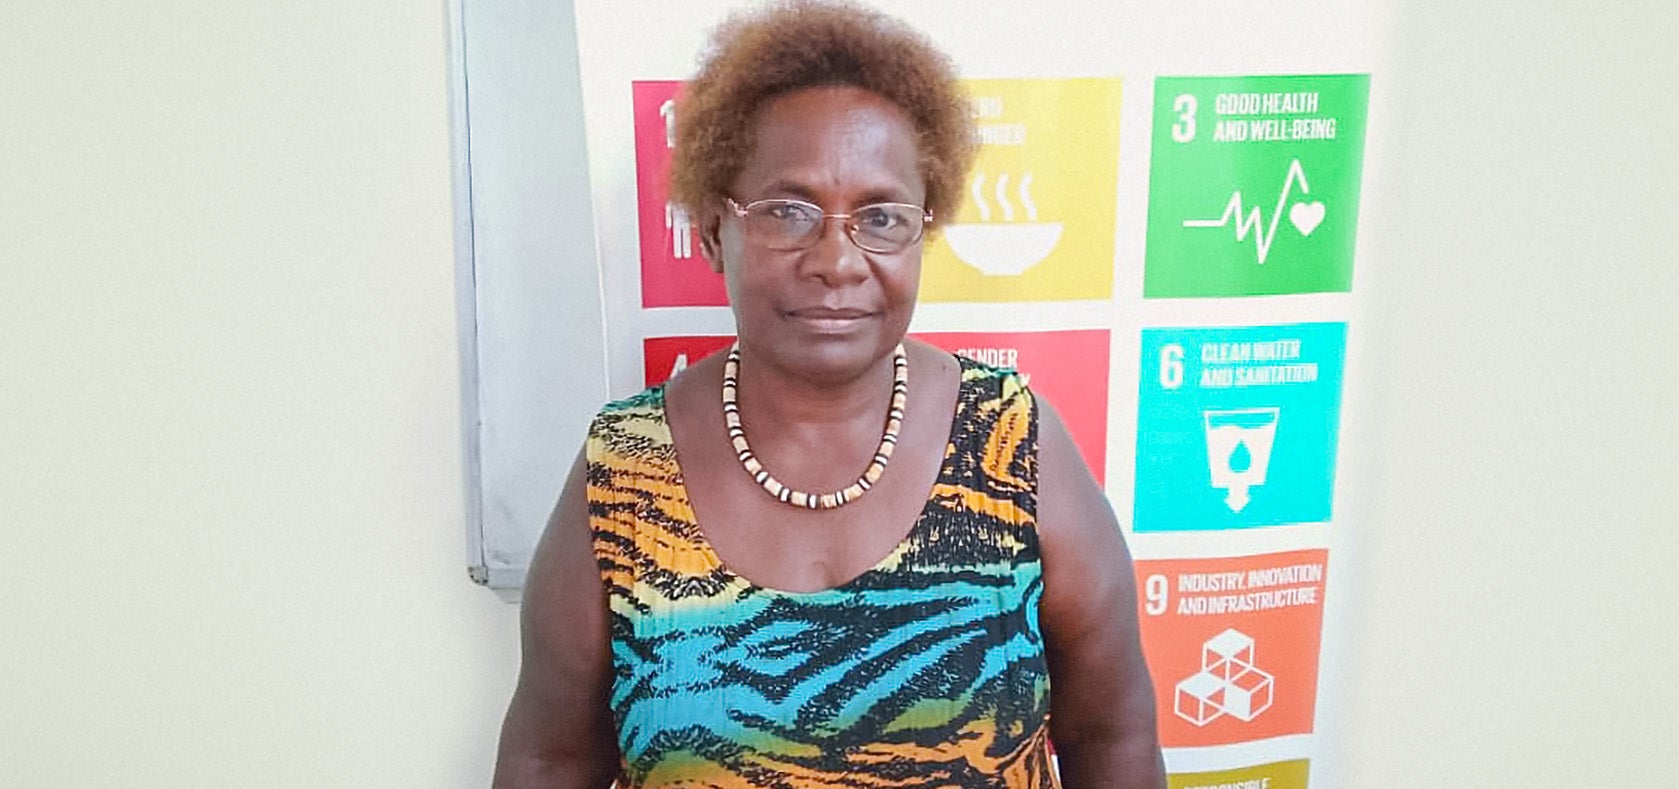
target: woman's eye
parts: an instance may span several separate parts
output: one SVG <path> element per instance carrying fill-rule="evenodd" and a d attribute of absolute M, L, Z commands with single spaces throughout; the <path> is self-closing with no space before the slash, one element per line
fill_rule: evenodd
<path fill-rule="evenodd" d="M 767 207 L 766 212 L 772 218 L 782 222 L 793 224 L 808 221 L 809 217 L 809 211 L 800 206 L 795 204 L 780 204 Z"/>
<path fill-rule="evenodd" d="M 862 210 L 857 213 L 855 218 L 859 225 L 877 230 L 891 228 L 900 223 L 900 219 L 895 212 L 884 208 L 870 207 Z"/>

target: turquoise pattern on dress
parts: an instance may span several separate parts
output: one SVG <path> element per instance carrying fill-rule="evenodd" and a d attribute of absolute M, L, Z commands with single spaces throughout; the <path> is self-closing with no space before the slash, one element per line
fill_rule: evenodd
<path fill-rule="evenodd" d="M 908 535 L 886 558 L 850 582 L 833 589 L 801 594 L 765 588 L 727 570 L 705 540 L 693 518 L 664 415 L 663 389 L 655 388 L 605 407 L 591 427 L 588 448 L 589 505 L 596 552 L 609 594 L 615 679 L 610 696 L 622 759 L 620 787 L 1055 787 L 1047 748 L 1048 676 L 1038 615 L 1043 580 L 1035 530 L 1036 407 L 1017 375 L 963 360 L 958 402 L 946 456 L 928 501 Z"/>

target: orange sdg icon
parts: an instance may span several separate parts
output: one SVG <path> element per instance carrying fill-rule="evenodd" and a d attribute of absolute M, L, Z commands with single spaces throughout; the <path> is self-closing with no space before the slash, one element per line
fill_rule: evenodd
<path fill-rule="evenodd" d="M 1120 96 L 1118 79 L 969 80 L 980 150 L 963 207 L 927 246 L 923 269 L 923 297 L 929 301 L 1021 301 L 1107 299 L 1112 293 Z"/>
<path fill-rule="evenodd" d="M 1240 556 L 1137 561 L 1140 632 L 1156 690 L 1160 743 L 1169 748 L 1218 746 L 1312 732 L 1315 718 L 1327 550 L 1318 549 Z"/>

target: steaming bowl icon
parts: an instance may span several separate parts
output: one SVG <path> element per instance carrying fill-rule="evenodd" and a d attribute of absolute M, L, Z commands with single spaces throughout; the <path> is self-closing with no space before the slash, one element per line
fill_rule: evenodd
<path fill-rule="evenodd" d="M 951 248 L 960 259 L 988 276 L 1018 276 L 1046 258 L 1058 242 L 1064 226 L 1061 222 L 1030 223 L 971 223 L 946 225 L 943 233 Z"/>

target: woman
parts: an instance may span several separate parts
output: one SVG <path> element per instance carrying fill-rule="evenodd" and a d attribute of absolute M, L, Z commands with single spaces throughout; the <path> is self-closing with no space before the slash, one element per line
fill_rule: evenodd
<path fill-rule="evenodd" d="M 523 669 L 503 730 L 497 786 L 630 787 L 1054 787 L 1048 740 L 1053 738 L 1065 787 L 1164 786 L 1151 690 L 1138 641 L 1132 565 L 1113 514 L 1054 411 L 1024 388 L 1020 378 L 904 339 L 915 303 L 924 234 L 953 215 L 972 156 L 968 108 L 947 61 L 918 35 L 874 13 L 843 5 L 796 2 L 728 21 L 679 108 L 673 190 L 698 220 L 703 253 L 725 279 L 740 342 L 732 351 L 696 363 L 665 385 L 607 406 L 597 418 L 533 560 L 525 591 Z"/>

